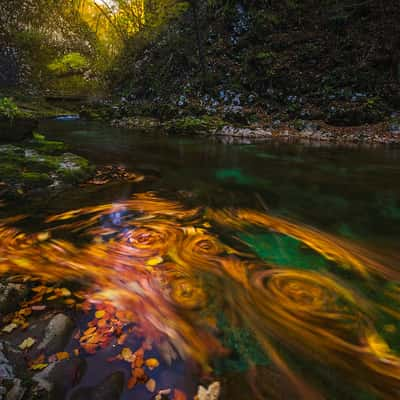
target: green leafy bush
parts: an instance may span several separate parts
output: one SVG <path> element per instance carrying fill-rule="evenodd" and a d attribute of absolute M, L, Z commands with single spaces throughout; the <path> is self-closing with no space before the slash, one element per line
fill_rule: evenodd
<path fill-rule="evenodd" d="M 89 64 L 88 60 L 81 54 L 76 52 L 72 52 L 61 57 L 55 60 L 48 65 L 48 69 L 52 72 L 57 75 L 73 74 L 77 74 L 82 73 L 88 68 Z"/>
<path fill-rule="evenodd" d="M 10 119 L 14 118 L 19 114 L 19 110 L 18 106 L 14 103 L 12 99 L 5 97 L 0 99 L 0 116 L 4 116 Z"/>

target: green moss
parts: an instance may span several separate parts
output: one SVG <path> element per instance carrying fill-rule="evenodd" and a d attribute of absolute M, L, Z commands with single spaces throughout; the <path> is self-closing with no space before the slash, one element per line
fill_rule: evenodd
<path fill-rule="evenodd" d="M 215 370 L 217 374 L 222 374 L 225 372 L 238 371 L 243 372 L 249 369 L 250 365 L 257 365 L 268 366 L 271 362 L 250 330 L 243 327 L 233 326 L 224 314 L 219 314 L 217 321 L 221 336 L 221 341 L 224 348 L 229 349 L 231 352 L 229 356 L 224 358 L 215 360 Z"/>
<path fill-rule="evenodd" d="M 19 175 L 20 171 L 18 164 L 7 162 L 0 162 L 0 180 L 5 181 L 9 181 L 10 179 L 14 179 Z"/>
<path fill-rule="evenodd" d="M 20 177 L 21 177 L 22 184 L 23 183 L 28 186 L 42 187 L 47 186 L 52 183 L 52 180 L 49 175 L 45 173 L 35 172 L 22 172 Z"/>
<path fill-rule="evenodd" d="M 11 145 L 0 145 L 0 181 L 4 182 L 11 187 L 12 192 L 27 192 L 27 189 L 42 188 L 50 185 L 56 181 L 63 183 L 72 184 L 79 183 L 89 178 L 94 173 L 94 167 L 85 159 L 74 154 L 60 152 L 65 149 L 64 143 L 58 142 L 46 141 L 43 135 L 36 134 L 34 139 L 24 143 L 24 147 Z"/>
<path fill-rule="evenodd" d="M 11 98 L 5 97 L 4 98 L 0 98 L 0 116 L 2 116 L 9 119 L 13 119 L 20 115 L 20 111 L 18 107 Z"/>
<path fill-rule="evenodd" d="M 35 152 L 30 154 L 32 155 L 24 159 L 23 164 L 27 169 L 32 170 L 38 172 L 48 172 L 57 170 L 61 161 L 60 156 L 53 156 L 43 155 Z"/>
<path fill-rule="evenodd" d="M 45 139 L 43 135 L 37 135 L 37 133 L 35 138 L 35 135 L 33 140 L 29 141 L 29 147 L 33 148 L 39 152 L 50 155 L 59 154 L 67 150 L 67 146 L 62 142 L 56 141 L 50 141 Z"/>
<path fill-rule="evenodd" d="M 66 183 L 78 183 L 89 178 L 94 172 L 94 167 L 89 164 L 88 160 L 78 156 L 71 153 L 67 153 L 62 156 L 61 161 L 58 168 L 56 172 L 59 177 Z"/>
<path fill-rule="evenodd" d="M 88 60 L 83 56 L 79 53 L 75 52 L 72 52 L 61 57 L 55 60 L 48 65 L 48 69 L 52 72 L 57 75 L 61 75 L 71 73 L 80 73 L 87 69 L 89 65 Z"/>

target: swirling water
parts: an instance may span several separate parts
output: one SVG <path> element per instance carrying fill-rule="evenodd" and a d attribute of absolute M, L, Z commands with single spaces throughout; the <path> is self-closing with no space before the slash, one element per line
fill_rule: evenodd
<path fill-rule="evenodd" d="M 285 143 L 225 144 L 213 139 L 184 137 L 169 137 L 149 132 L 130 132 L 83 121 L 46 121 L 40 130 L 50 138 L 65 140 L 73 150 L 99 164 L 118 163 L 145 175 L 141 183 L 113 183 L 96 187 L 83 187 L 54 198 L 5 210 L 1 231 L 2 248 L 0 269 L 5 273 L 19 272 L 39 277 L 43 281 L 68 281 L 79 285 L 87 306 L 82 331 L 95 309 L 109 318 L 103 324 L 113 328 L 112 336 L 98 324 L 105 317 L 92 319 L 88 329 L 69 346 L 80 346 L 80 356 L 87 359 L 89 368 L 82 384 L 96 383 L 112 370 L 130 368 L 129 363 L 108 363 L 105 359 L 118 354 L 120 337 L 126 334 L 132 351 L 140 347 L 162 361 L 154 375 L 158 388 L 175 387 L 193 399 L 197 384 L 217 380 L 222 382 L 222 399 L 400 399 L 400 251 L 398 246 L 400 235 L 400 149 L 302 145 Z M 138 384 L 124 391 L 123 399 L 149 398 L 153 395 Z M 108 337 L 94 340 L 89 332 L 93 327 Z M 18 214 L 27 215 L 23 220 L 4 219 Z"/>

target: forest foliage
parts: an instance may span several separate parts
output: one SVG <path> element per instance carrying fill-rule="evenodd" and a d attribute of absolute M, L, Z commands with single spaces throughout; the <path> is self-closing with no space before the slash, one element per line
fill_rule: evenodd
<path fill-rule="evenodd" d="M 11 70 L 18 71 L 20 80 L 27 79 L 45 89 L 58 92 L 92 92 L 110 85 L 114 88 L 135 88 L 137 94 L 144 90 L 144 81 L 147 94 L 154 92 L 155 98 L 168 88 L 181 92 L 188 82 L 198 90 L 229 83 L 231 91 L 237 85 L 251 92 L 266 92 L 284 82 L 286 86 L 298 86 L 296 74 L 303 73 L 303 83 L 312 82 L 314 76 L 320 74 L 321 84 L 329 92 L 336 83 L 346 82 L 357 87 L 356 76 L 370 86 L 375 79 L 383 87 L 382 79 L 400 81 L 400 30 L 395 22 L 400 16 L 396 0 L 381 1 L 327 0 L 240 0 L 9 0 L 0 4 L 0 43 L 3 49 L 0 58 L 3 64 L 9 64 Z M 12 73 L 0 70 L 0 82 L 6 78 L 12 83 Z M 354 73 L 349 74 L 350 65 Z"/>
<path fill-rule="evenodd" d="M 75 85 L 79 86 L 86 91 L 85 82 L 103 79 L 106 72 L 121 52 L 128 47 L 135 37 L 140 37 L 141 42 L 146 41 L 155 36 L 166 22 L 177 16 L 187 8 L 187 3 L 177 0 L 11 0 L 0 4 L 0 42 L 5 62 L 12 60 L 14 66 L 18 64 L 20 74 L 26 76 L 48 88 L 56 87 L 62 90 Z"/>

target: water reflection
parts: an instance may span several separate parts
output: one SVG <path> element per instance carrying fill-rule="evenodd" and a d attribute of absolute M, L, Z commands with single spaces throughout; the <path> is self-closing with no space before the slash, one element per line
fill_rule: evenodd
<path fill-rule="evenodd" d="M 92 317 L 76 337 L 84 353 L 93 354 L 112 345 L 123 345 L 129 336 L 141 337 L 141 346 L 135 353 L 123 352 L 114 359 L 136 362 L 139 353 L 155 346 L 161 354 L 196 363 L 204 374 L 222 376 L 233 371 L 257 371 L 257 366 L 266 366 L 280 376 L 295 397 L 306 399 L 334 398 L 338 380 L 347 381 L 342 391 L 354 399 L 375 398 L 398 399 L 400 389 L 400 341 L 398 337 L 400 294 L 398 260 L 373 253 L 357 244 L 283 218 L 247 209 L 188 208 L 178 201 L 164 198 L 152 192 L 146 192 L 121 202 L 78 209 L 47 217 L 45 230 L 29 233 L 18 228 L 24 216 L 2 220 L 0 227 L 0 272 L 4 274 L 24 274 L 41 278 L 34 292 L 46 301 L 46 282 L 73 282 L 74 288 L 79 282 L 79 296 L 70 304 L 78 312 Z M 131 385 L 146 383 L 141 366 L 133 369 Z M 54 292 L 53 296 L 63 296 L 61 288 Z M 276 256 L 277 247 L 285 257 Z"/>

